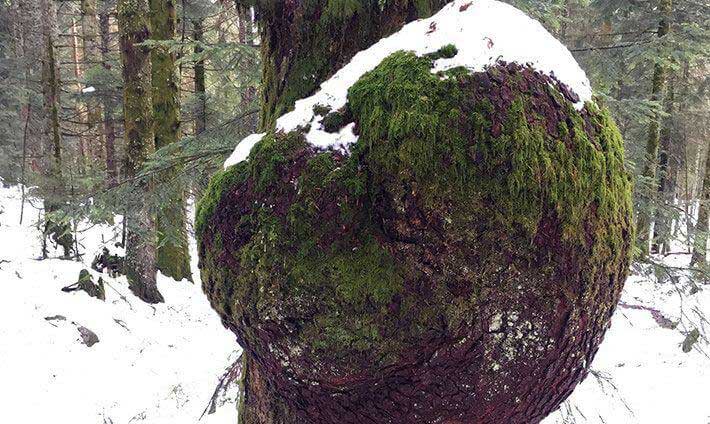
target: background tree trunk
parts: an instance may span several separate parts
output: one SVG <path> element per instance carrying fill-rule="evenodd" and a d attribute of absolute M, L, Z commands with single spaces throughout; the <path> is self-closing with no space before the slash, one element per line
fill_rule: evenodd
<path fill-rule="evenodd" d="M 157 218 L 158 245 L 157 250 L 157 268 L 165 275 L 179 281 L 183 279 L 192 280 L 188 242 L 184 187 L 178 179 L 178 170 L 173 168 L 160 173 L 160 180 L 164 187 L 165 198 L 161 200 Z M 176 57 L 166 46 L 160 46 L 151 51 L 153 113 L 155 125 L 155 148 L 159 149 L 177 142 L 180 136 L 178 76 L 176 72 Z M 150 0 L 150 12 L 152 33 L 150 38 L 161 41 L 171 41 L 175 38 L 176 14 L 172 0 Z"/>
<path fill-rule="evenodd" d="M 657 182 L 660 139 L 661 117 L 659 113 L 654 113 L 650 120 L 646 150 L 645 162 L 641 175 L 651 181 Z M 653 205 L 658 191 L 657 184 L 655 188 L 644 189 L 645 207 L 639 209 L 637 228 L 638 247 L 645 256 L 649 253 L 652 218 L 655 214 Z M 666 68 L 663 57 L 658 57 L 655 64 L 652 83 L 651 101 L 662 101 L 667 83 Z M 670 33 L 670 24 L 672 9 L 672 0 L 660 0 L 659 8 L 661 16 L 657 34 L 660 39 Z"/>
<path fill-rule="evenodd" d="M 114 112 L 116 106 L 110 92 L 104 87 L 103 92 L 99 93 L 101 100 L 103 116 L 103 122 L 105 137 L 106 180 L 109 188 L 114 187 L 117 183 L 118 177 L 118 173 L 115 156 L 116 136 L 114 118 Z M 100 47 L 102 67 L 107 72 L 111 70 L 109 45 L 110 41 L 110 24 L 108 11 L 102 11 L 99 18 L 100 38 Z"/>
<path fill-rule="evenodd" d="M 197 107 L 195 119 L 195 135 L 198 135 L 205 131 L 207 121 L 205 67 L 205 63 L 203 58 L 199 58 L 194 65 L 194 90 L 197 103 Z M 197 43 L 194 52 L 198 56 L 203 50 L 199 43 L 203 41 L 203 28 L 201 20 L 193 20 L 193 40 Z"/>
<path fill-rule="evenodd" d="M 86 117 L 88 128 L 89 141 L 88 145 L 89 149 L 89 159 L 92 167 L 100 170 L 102 166 L 105 162 L 106 136 L 104 129 L 99 124 L 103 117 L 102 102 L 93 96 L 88 96 L 85 102 L 87 113 Z M 87 69 L 91 69 L 94 66 L 87 64 L 93 61 L 97 61 L 101 56 L 99 30 L 99 25 L 97 15 L 97 0 L 81 0 L 80 6 L 81 14 L 81 31 L 83 43 L 82 56 Z"/>
<path fill-rule="evenodd" d="M 54 41 L 56 36 L 56 11 L 51 0 L 42 0 L 43 17 L 42 34 L 44 55 L 42 70 L 42 88 L 46 118 L 45 149 L 45 163 L 43 167 L 44 175 L 44 207 L 45 217 L 42 250 L 43 257 L 47 256 L 46 242 L 48 237 L 62 247 L 66 257 L 70 256 L 74 245 L 70 225 L 52 214 L 59 213 L 64 200 L 65 192 L 65 185 L 62 168 L 62 142 L 59 118 L 60 101 L 59 96 L 59 75 L 55 53 Z"/>
<path fill-rule="evenodd" d="M 705 265 L 707 260 L 707 248 L 708 232 L 710 228 L 710 152 L 709 150 L 706 155 L 705 170 L 699 201 L 698 219 L 695 228 L 693 252 L 691 260 L 691 265 Z"/>
<path fill-rule="evenodd" d="M 136 178 L 142 166 L 150 154 L 154 152 L 153 111 L 151 97 L 151 74 L 150 53 L 147 47 L 135 46 L 150 38 L 147 0 L 119 0 L 117 7 L 123 75 L 124 111 L 126 152 L 125 169 L 127 178 Z M 165 301 L 158 291 L 156 281 L 156 235 L 154 214 L 146 198 L 152 195 L 153 183 L 149 180 L 138 182 L 125 217 L 127 225 L 125 268 L 130 290 L 137 296 L 150 304 Z"/>

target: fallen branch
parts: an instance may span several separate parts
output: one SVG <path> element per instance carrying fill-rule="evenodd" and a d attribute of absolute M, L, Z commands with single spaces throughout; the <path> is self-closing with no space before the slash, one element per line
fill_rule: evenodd
<path fill-rule="evenodd" d="M 213 414 L 216 410 L 218 401 L 220 397 L 224 398 L 229 387 L 236 382 L 238 382 L 241 377 L 242 371 L 242 359 L 243 351 L 230 366 L 225 371 L 220 378 L 216 387 L 208 403 L 200 417 L 199 420 L 203 418 L 205 414 Z"/>

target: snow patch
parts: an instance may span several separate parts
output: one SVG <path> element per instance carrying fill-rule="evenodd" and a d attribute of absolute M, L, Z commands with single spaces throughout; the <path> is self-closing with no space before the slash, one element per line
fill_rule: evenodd
<path fill-rule="evenodd" d="M 236 146 L 234 151 L 224 163 L 224 169 L 228 168 L 229 166 L 234 165 L 244 160 L 246 160 L 253 146 L 257 143 L 263 138 L 266 133 L 256 133 L 250 135 L 246 137 Z"/>

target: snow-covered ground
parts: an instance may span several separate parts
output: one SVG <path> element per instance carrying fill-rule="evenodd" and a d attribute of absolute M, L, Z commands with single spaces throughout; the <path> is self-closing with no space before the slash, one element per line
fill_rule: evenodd
<path fill-rule="evenodd" d="M 83 262 L 55 259 L 37 260 L 40 253 L 40 233 L 33 225 L 37 218 L 37 211 L 26 203 L 24 225 L 19 225 L 20 192 L 18 188 L 0 188 L 0 334 L 0 423 L 16 424 L 59 423 L 86 424 L 165 423 L 236 423 L 235 390 L 228 391 L 226 404 L 199 420 L 225 370 L 238 356 L 236 338 L 223 327 L 202 293 L 199 283 L 179 282 L 159 275 L 158 285 L 167 302 L 152 307 L 140 301 L 129 291 L 124 277 L 114 279 L 101 275 L 108 283 L 105 302 L 88 296 L 85 292 L 63 293 L 61 288 L 77 281 L 80 269 L 89 267 L 94 255 L 104 243 L 111 246 L 115 243 L 114 228 L 99 225 L 81 234 Z M 90 347 L 81 343 L 79 325 L 98 335 L 99 342 Z M 100 274 L 91 271 L 95 281 Z"/>
<path fill-rule="evenodd" d="M 19 225 L 20 189 L 0 188 L 0 365 L 0 423 L 70 423 L 74 424 L 185 423 L 235 424 L 236 416 L 234 387 L 221 396 L 215 413 L 200 418 L 227 367 L 239 356 L 233 335 L 223 328 L 198 285 L 159 277 L 159 288 L 167 302 L 153 307 L 143 303 L 129 292 L 124 278 L 107 278 L 106 303 L 81 292 L 63 293 L 59 289 L 76 281 L 81 268 L 88 268 L 95 252 L 104 244 L 112 245 L 115 229 L 99 225 L 81 233 L 85 263 L 57 259 L 37 260 L 40 249 L 40 232 L 33 226 L 37 211 L 26 204 L 25 224 Z M 710 424 L 710 363 L 707 340 L 701 339 L 688 354 L 680 349 L 686 333 L 696 326 L 705 335 L 710 326 L 701 316 L 710 313 L 710 286 L 691 296 L 688 282 L 659 284 L 636 274 L 628 280 L 620 308 L 592 366 L 593 372 L 564 405 L 545 424 L 580 422 L 616 424 Z M 89 348 L 81 343 L 79 325 L 96 333 L 100 341 Z M 688 256 L 679 255 L 666 262 L 670 266 L 683 266 Z"/>

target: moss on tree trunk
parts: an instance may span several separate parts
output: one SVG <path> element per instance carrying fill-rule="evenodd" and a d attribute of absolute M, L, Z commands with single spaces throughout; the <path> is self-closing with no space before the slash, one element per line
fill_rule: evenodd
<path fill-rule="evenodd" d="M 192 280 L 187 231 L 187 223 L 185 205 L 185 189 L 178 176 L 179 170 L 174 168 L 159 173 L 159 183 L 164 196 L 160 199 L 157 214 L 157 268 L 165 275 L 179 281 L 183 279 Z M 155 147 L 159 149 L 177 142 L 180 136 L 179 113 L 179 77 L 177 73 L 175 54 L 166 46 L 158 46 L 151 51 L 152 93 Z M 149 0 L 151 31 L 151 39 L 159 41 L 172 41 L 175 35 L 176 13 L 172 0 Z"/>
<path fill-rule="evenodd" d="M 572 104 L 579 99 L 559 82 L 526 66 L 499 64 L 473 75 L 463 68 L 432 74 L 433 58 L 398 51 L 350 87 L 346 106 L 333 130 L 352 121 L 359 136 L 348 155 L 336 150 L 319 150 L 307 142 L 302 131 L 266 134 L 245 160 L 216 175 L 198 206 L 196 225 L 204 291 L 228 328 L 235 332 L 247 355 L 242 421 L 248 423 L 357 423 L 368 422 L 537 423 L 554 410 L 586 375 L 619 298 L 628 269 L 633 238 L 630 179 L 624 168 L 623 141 L 607 112 L 590 103 L 578 111 Z"/>
<path fill-rule="evenodd" d="M 448 1 L 442 0 L 304 0 L 281 2 L 265 0 L 237 0 L 238 4 L 244 6 L 256 5 L 260 26 L 262 61 L 262 92 L 263 98 L 260 127 L 267 130 L 278 117 L 292 108 L 295 101 L 313 93 L 321 83 L 331 76 L 357 53 L 373 44 L 381 38 L 398 30 L 403 24 L 418 18 L 427 17 L 441 8 Z"/>
<path fill-rule="evenodd" d="M 136 178 L 149 155 L 155 151 L 153 124 L 153 110 L 151 98 L 151 73 L 150 52 L 146 46 L 136 46 L 150 37 L 148 13 L 148 5 L 146 0 L 119 0 L 117 6 L 122 66 L 123 86 L 124 137 L 126 148 L 125 173 L 127 178 Z M 125 271 L 131 291 L 144 301 L 151 303 L 163 302 L 163 298 L 157 289 L 156 278 L 156 237 L 155 214 L 151 207 L 150 197 L 153 189 L 153 183 L 149 178 L 137 182 L 129 200 L 129 207 L 125 215 L 127 229 Z"/>

